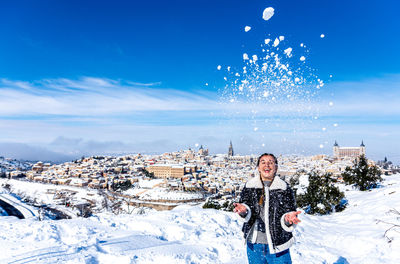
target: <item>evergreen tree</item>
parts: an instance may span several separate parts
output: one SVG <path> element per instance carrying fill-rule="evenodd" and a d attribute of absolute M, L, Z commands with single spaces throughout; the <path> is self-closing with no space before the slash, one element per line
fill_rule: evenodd
<path fill-rule="evenodd" d="M 291 184 L 296 196 L 297 206 L 305 209 L 306 213 L 313 214 L 328 214 L 332 212 L 338 212 L 344 210 L 347 204 L 344 195 L 335 184 L 338 181 L 334 178 L 333 178 L 331 173 L 320 174 L 316 171 L 312 171 L 307 173 L 308 179 L 308 186 L 302 191 L 298 189 L 302 188 L 299 185 L 299 177 L 295 177 Z"/>
<path fill-rule="evenodd" d="M 346 167 L 345 171 L 346 172 L 342 173 L 343 180 L 346 184 L 353 185 L 361 191 L 365 191 L 377 187 L 379 182 L 383 181 L 382 176 L 381 178 L 382 173 L 377 166 L 368 166 L 368 159 L 363 155 L 354 161 L 353 167 Z"/>

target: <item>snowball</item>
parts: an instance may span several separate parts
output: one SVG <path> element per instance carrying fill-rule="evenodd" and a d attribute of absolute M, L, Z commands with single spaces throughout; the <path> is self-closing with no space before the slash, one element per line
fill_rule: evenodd
<path fill-rule="evenodd" d="M 267 92 L 266 90 L 263 94 L 264 97 L 267 97 L 269 94 L 268 90 Z"/>
<path fill-rule="evenodd" d="M 208 86 L 208 83 L 205 83 L 206 86 Z"/>
<path fill-rule="evenodd" d="M 217 70 L 220 70 L 221 69 L 221 65 L 218 65 L 217 68 Z"/>
<path fill-rule="evenodd" d="M 301 56 L 300 59 L 300 61 L 305 61 L 305 57 L 303 56 Z"/>
<path fill-rule="evenodd" d="M 332 78 L 332 75 L 330 75 L 330 78 Z"/>
<path fill-rule="evenodd" d="M 265 144 L 263 142 L 262 147 L 265 147 Z"/>
<path fill-rule="evenodd" d="M 322 131 L 326 131 L 326 128 L 324 127 L 323 126 Z"/>
<path fill-rule="evenodd" d="M 243 60 L 248 60 L 249 58 L 247 53 L 244 53 L 243 56 Z"/>
<path fill-rule="evenodd" d="M 274 8 L 270 7 L 266 8 L 263 12 L 263 19 L 267 21 L 274 15 Z"/>
<path fill-rule="evenodd" d="M 323 38 L 326 36 L 323 34 L 321 34 L 320 37 Z"/>
<path fill-rule="evenodd" d="M 254 62 L 258 60 L 258 59 L 257 55 L 253 55 L 252 58 Z"/>
<path fill-rule="evenodd" d="M 227 70 L 230 71 L 231 67 L 229 66 L 228 65 Z"/>
<path fill-rule="evenodd" d="M 279 40 L 282 41 L 283 41 L 285 37 L 283 36 L 279 36 Z"/>
<path fill-rule="evenodd" d="M 265 44 L 268 45 L 271 40 L 272 39 L 265 39 Z"/>
<path fill-rule="evenodd" d="M 297 76 L 295 79 L 295 82 L 299 82 L 300 80 Z"/>
<path fill-rule="evenodd" d="M 329 106 L 333 106 L 333 102 L 329 102 Z"/>
<path fill-rule="evenodd" d="M 337 127 L 339 125 L 336 123 L 332 125 L 335 127 Z"/>
<path fill-rule="evenodd" d="M 302 43 L 299 45 L 302 47 L 305 45 Z"/>
<path fill-rule="evenodd" d="M 230 101 L 232 104 L 235 100 L 234 99 L 230 99 Z"/>
<path fill-rule="evenodd" d="M 258 129 L 258 127 L 254 127 L 254 131 L 257 131 Z"/>
<path fill-rule="evenodd" d="M 319 146 L 321 149 L 325 147 L 323 146 L 325 145 L 321 144 Z"/>
<path fill-rule="evenodd" d="M 284 52 L 289 58 L 291 56 L 292 48 L 290 47 L 286 49 L 285 48 Z"/>
<path fill-rule="evenodd" d="M 200 145 L 197 143 L 196 142 L 195 147 L 198 147 Z"/>
<path fill-rule="evenodd" d="M 278 40 L 280 39 L 276 38 L 273 44 L 274 47 L 278 46 L 280 41 Z"/>
<path fill-rule="evenodd" d="M 249 26 L 245 26 L 245 32 L 247 32 L 251 30 L 251 27 Z"/>

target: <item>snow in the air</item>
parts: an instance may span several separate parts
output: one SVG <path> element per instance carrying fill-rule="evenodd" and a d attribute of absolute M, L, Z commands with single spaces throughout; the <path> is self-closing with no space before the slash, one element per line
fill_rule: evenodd
<path fill-rule="evenodd" d="M 217 70 L 221 70 L 221 65 L 218 65 L 217 68 Z"/>
<path fill-rule="evenodd" d="M 38 264 L 49 263 L 98 263 L 102 264 L 117 263 L 247 263 L 244 241 L 241 231 L 242 222 L 236 214 L 193 206 L 181 205 L 170 211 L 135 210 L 130 214 L 113 215 L 108 213 L 100 213 L 89 218 L 78 218 L 67 220 L 46 220 L 26 219 L 22 220 L 9 216 L 0 216 L 0 246 L 2 250 L 0 257 L 0 263 L 34 263 Z M 307 215 L 303 213 L 299 216 L 301 222 L 294 231 L 296 242 L 291 248 L 292 263 L 320 264 L 325 263 L 376 263 L 387 264 L 400 263 L 400 229 L 395 227 L 389 230 L 395 224 L 399 224 L 399 215 L 395 212 L 400 210 L 400 174 L 384 177 L 383 187 L 367 192 L 354 190 L 348 186 L 340 186 L 346 194 L 349 204 L 343 212 L 322 216 Z M 301 184 L 307 186 L 307 178 L 301 178 Z"/>
<path fill-rule="evenodd" d="M 251 30 L 251 27 L 249 26 L 245 26 L 245 32 L 247 32 Z"/>
<path fill-rule="evenodd" d="M 274 8 L 270 7 L 266 8 L 263 12 L 263 19 L 267 21 L 274 15 Z"/>
<path fill-rule="evenodd" d="M 273 46 L 276 47 L 278 46 L 280 42 L 278 38 L 277 37 L 274 41 Z"/>
<path fill-rule="evenodd" d="M 267 46 L 271 40 L 272 39 L 265 39 L 265 41 L 264 41 Z"/>
<path fill-rule="evenodd" d="M 243 56 L 243 60 L 249 60 L 248 54 L 246 53 L 244 53 Z"/>
<path fill-rule="evenodd" d="M 289 48 L 285 49 L 284 52 L 288 57 L 291 57 L 292 49 L 290 46 Z"/>
<path fill-rule="evenodd" d="M 324 38 L 325 36 L 326 35 L 322 34 L 321 33 L 320 38 Z"/>
<path fill-rule="evenodd" d="M 305 57 L 303 56 L 301 56 L 300 59 L 300 61 L 305 61 Z"/>

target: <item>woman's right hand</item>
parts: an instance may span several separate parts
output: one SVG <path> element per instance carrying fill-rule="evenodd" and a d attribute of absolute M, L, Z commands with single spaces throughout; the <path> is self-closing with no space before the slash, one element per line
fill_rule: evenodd
<path fill-rule="evenodd" d="M 243 204 L 239 203 L 235 203 L 233 204 L 235 208 L 234 207 L 234 212 L 238 213 L 239 214 L 245 214 L 247 211 L 246 205 L 245 207 Z"/>

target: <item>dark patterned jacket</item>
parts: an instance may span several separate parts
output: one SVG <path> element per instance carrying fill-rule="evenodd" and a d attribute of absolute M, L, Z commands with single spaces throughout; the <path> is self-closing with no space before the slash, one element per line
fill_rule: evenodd
<path fill-rule="evenodd" d="M 295 225 L 287 226 L 284 220 L 285 214 L 292 211 L 296 211 L 296 205 L 293 191 L 286 182 L 282 180 L 279 176 L 275 176 L 270 187 L 265 189 L 264 206 L 264 218 L 266 223 L 263 222 L 260 212 L 261 212 L 259 202 L 262 195 L 264 187 L 259 176 L 256 176 L 247 182 L 241 193 L 239 202 L 244 204 L 247 208 L 247 214 L 244 218 L 245 222 L 242 229 L 246 241 L 251 229 L 257 220 L 258 225 L 254 227 L 254 232 L 265 232 L 266 234 L 270 253 L 275 254 L 288 249 L 294 242 L 293 232 Z"/>

